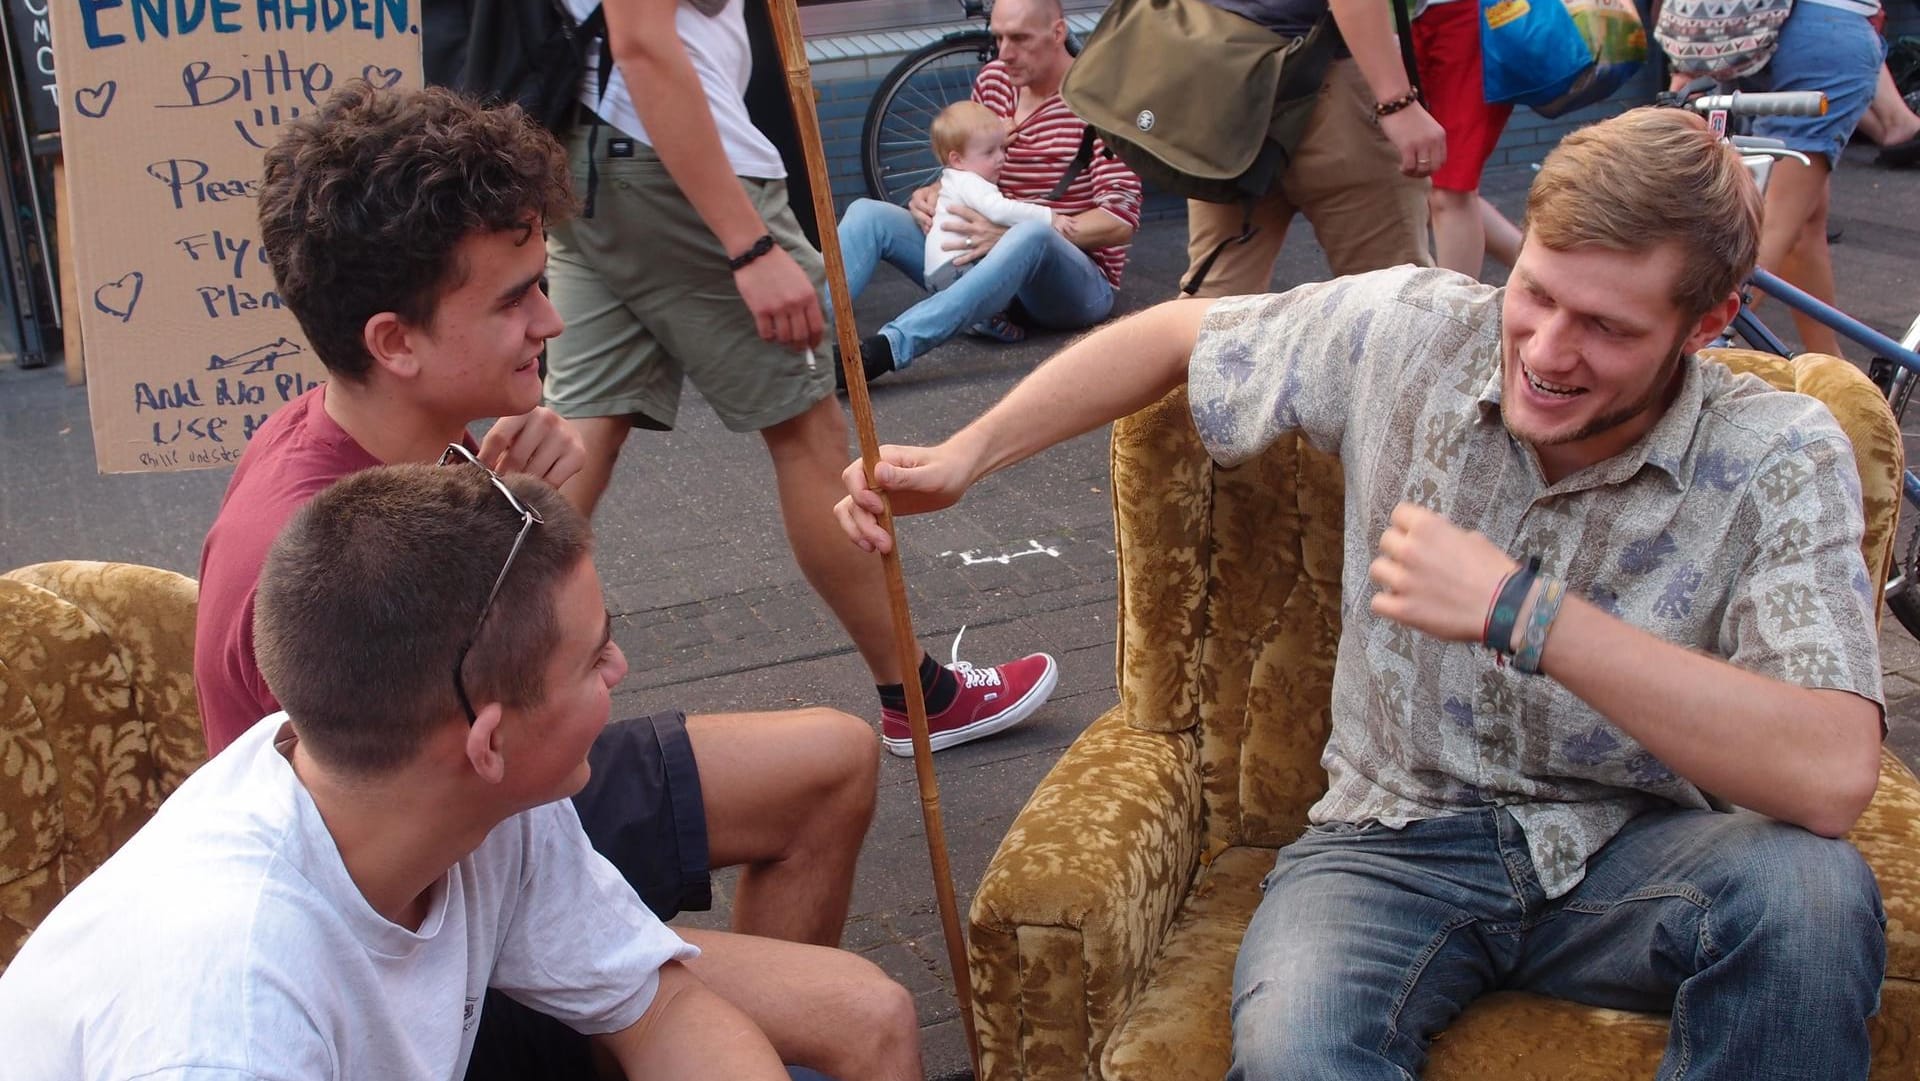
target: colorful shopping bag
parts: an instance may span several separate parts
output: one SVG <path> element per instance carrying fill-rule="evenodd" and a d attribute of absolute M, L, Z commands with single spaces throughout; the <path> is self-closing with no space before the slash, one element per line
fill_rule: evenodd
<path fill-rule="evenodd" d="M 1553 101 L 1565 94 L 1593 60 L 1591 49 L 1562 0 L 1480 0 L 1484 89 L 1487 102 L 1533 105 Z"/>

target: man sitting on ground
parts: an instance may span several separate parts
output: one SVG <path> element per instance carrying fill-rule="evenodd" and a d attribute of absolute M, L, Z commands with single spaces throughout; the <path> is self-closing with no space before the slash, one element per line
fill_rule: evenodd
<path fill-rule="evenodd" d="M 293 125 L 267 157 L 260 197 L 262 236 L 279 289 L 332 378 L 278 411 L 257 433 L 237 469 L 203 550 L 195 666 L 210 752 L 217 752 L 279 706 L 255 659 L 253 607 L 265 551 L 285 522 L 317 492 L 340 477 L 377 465 L 434 461 L 476 421 L 502 416 L 476 448 L 482 461 L 559 483 L 580 467 L 579 441 L 540 402 L 539 354 L 563 325 L 539 285 L 546 263 L 543 229 L 573 212 L 572 184 L 562 149 L 518 109 L 488 110 L 447 91 L 379 92 L 357 83 Z M 574 800 L 588 835 L 662 919 L 710 906 L 709 869 L 744 864 L 733 900 L 733 933 L 688 930 L 703 953 L 691 963 L 702 979 L 754 1016 L 785 1057 L 848 1081 L 918 1072 L 917 1022 L 910 998 L 861 957 L 788 943 L 837 944 L 847 914 L 854 868 L 876 798 L 877 756 L 870 727 L 856 718 L 824 708 L 779 713 L 684 717 L 671 711 L 614 723 L 593 742 L 593 777 Z M 762 997 L 757 990 L 772 971 L 809 973 L 815 985 L 807 996 Z M 818 1023 L 821 1015 L 857 1001 L 871 1022 L 840 1032 Z M 502 1001 L 495 1018 L 518 1007 Z"/>
<path fill-rule="evenodd" d="M 141 831 L 53 910 L 0 978 L 0 1037 L 12 1081 L 114 1081 L 131 1077 L 395 1079 L 460 1077 L 474 1051 L 484 992 L 492 986 L 594 1038 L 630 1078 L 786 1077 L 767 1036 L 684 967 L 697 951 L 671 934 L 587 842 L 568 797 L 588 781 L 588 750 L 609 719 L 610 693 L 628 667 L 611 634 L 585 522 L 545 483 L 460 464 L 363 469 L 312 499 L 272 549 L 256 598 L 259 662 L 288 709 L 259 723 L 188 779 Z M 555 1076 L 593 1077 L 588 1047 L 562 1042 L 537 1060 Z M 799 983 L 765 993 L 805 994 Z"/>
<path fill-rule="evenodd" d="M 899 514 L 951 505 L 974 481 L 1059 441 L 1149 405 L 1185 382 L 1197 434 L 1218 463 L 1231 467 L 1296 434 L 1340 458 L 1345 474 L 1345 546 L 1324 797 L 1310 810 L 1311 829 L 1281 852 L 1240 950 L 1231 1002 L 1235 1061 L 1228 1078 L 1405 1078 L 1422 1070 L 1430 1041 L 1478 994 L 1512 988 L 1613 1008 L 1673 1013 L 1663 1078 L 1864 1078 L 1885 960 L 1884 917 L 1872 873 L 1843 837 L 1877 787 L 1882 716 L 1874 582 L 1863 563 L 1861 494 L 1850 442 L 1823 405 L 1693 356 L 1730 321 L 1759 244 L 1760 199 L 1737 154 L 1687 112 L 1643 108 L 1569 135 L 1547 159 L 1529 194 L 1527 229 L 1509 287 L 1497 290 L 1445 271 L 1400 267 L 1265 296 L 1167 303 L 1070 346 L 969 427 L 937 447 L 886 447 L 876 475 Z M 889 544 L 857 463 L 845 473 L 842 526 L 868 549 Z"/>
<path fill-rule="evenodd" d="M 1004 227 L 969 209 L 956 210 L 957 223 L 941 222 L 953 234 L 954 266 L 968 270 L 964 277 L 910 307 L 860 343 L 867 380 L 898 370 L 966 328 L 978 327 L 1007 342 L 1024 337 L 1023 321 L 1051 329 L 1080 329 L 1104 320 L 1111 311 L 1141 213 L 1140 179 L 1096 139 L 1094 156 L 1058 199 L 1049 196 L 1075 159 L 1086 126 L 1063 103 L 1058 90 L 1072 62 L 1060 0 L 997 0 L 989 19 L 999 54 L 976 77 L 972 96 L 1011 126 L 998 187 L 1010 199 L 1039 203 L 1072 217 L 1071 238 L 1041 221 Z M 883 259 L 926 289 L 924 235 L 931 226 L 940 184 L 917 190 L 909 209 L 867 198 L 851 203 L 838 228 L 849 289 L 857 297 Z M 1011 322 L 1004 313 L 1016 300 L 1019 306 Z"/>

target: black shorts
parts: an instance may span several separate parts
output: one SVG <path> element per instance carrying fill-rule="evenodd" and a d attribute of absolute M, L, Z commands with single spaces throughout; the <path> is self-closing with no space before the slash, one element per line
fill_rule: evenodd
<path fill-rule="evenodd" d="M 712 907 L 707 828 L 702 791 L 682 712 L 671 711 L 609 724 L 590 749 L 591 779 L 573 801 L 591 846 L 621 872 L 647 906 L 664 922 L 683 911 L 704 911 Z"/>
<path fill-rule="evenodd" d="M 674 711 L 609 724 L 590 749 L 591 778 L 573 801 L 591 845 L 622 873 L 644 902 L 664 922 L 681 911 L 712 907 L 704 803 L 683 713 Z M 595 1075 L 588 1040 L 564 1024 L 491 989 L 486 993 L 466 1081 L 590 1081 Z"/>

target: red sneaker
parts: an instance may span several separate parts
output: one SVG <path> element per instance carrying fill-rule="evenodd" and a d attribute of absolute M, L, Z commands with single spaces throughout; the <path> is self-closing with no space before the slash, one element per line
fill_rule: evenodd
<path fill-rule="evenodd" d="M 931 750 L 937 751 L 992 735 L 1022 722 L 1046 702 L 1057 682 L 1058 671 L 1055 659 L 1041 652 L 995 667 L 977 667 L 957 659 L 948 668 L 960 683 L 959 692 L 947 709 L 928 718 Z M 906 712 L 882 707 L 882 735 L 885 748 L 896 756 L 912 758 L 914 751 Z"/>

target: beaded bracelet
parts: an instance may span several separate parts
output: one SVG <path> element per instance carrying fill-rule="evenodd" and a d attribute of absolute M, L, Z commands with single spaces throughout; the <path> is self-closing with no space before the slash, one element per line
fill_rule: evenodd
<path fill-rule="evenodd" d="M 1512 572 L 1502 585 L 1495 601 L 1483 634 L 1482 644 L 1502 656 L 1510 655 L 1513 631 L 1525 599 L 1539 571 L 1540 561 L 1539 556 L 1529 556 L 1524 565 Z"/>
<path fill-rule="evenodd" d="M 1542 656 L 1551 625 L 1556 618 L 1565 594 L 1566 585 L 1558 579 L 1549 577 L 1541 579 L 1542 588 L 1530 614 L 1520 650 L 1515 654 L 1513 663 L 1516 669 L 1526 674 L 1537 674 L 1540 670 Z"/>
<path fill-rule="evenodd" d="M 1373 108 L 1377 118 L 1382 118 L 1403 110 L 1420 101 L 1421 95 L 1418 89 L 1414 88 L 1398 98 L 1376 103 Z"/>

